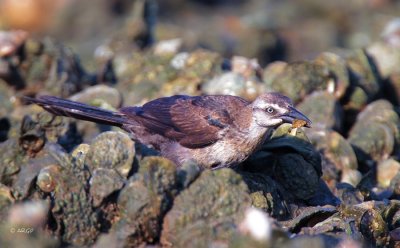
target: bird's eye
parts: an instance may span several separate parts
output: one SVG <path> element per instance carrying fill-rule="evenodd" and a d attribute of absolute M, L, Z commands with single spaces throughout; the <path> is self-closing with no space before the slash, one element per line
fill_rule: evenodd
<path fill-rule="evenodd" d="M 275 112 L 274 108 L 270 107 L 269 107 L 266 109 L 267 113 L 271 114 Z"/>

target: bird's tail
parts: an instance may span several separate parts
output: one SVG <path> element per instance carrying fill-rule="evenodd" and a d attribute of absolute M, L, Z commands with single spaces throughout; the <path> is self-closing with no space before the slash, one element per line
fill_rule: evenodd
<path fill-rule="evenodd" d="M 42 107 L 49 112 L 56 115 L 60 116 L 64 116 L 71 117 L 82 120 L 90 121 L 98 123 L 116 126 L 120 127 L 124 124 L 127 123 L 127 119 L 125 115 L 121 113 L 107 110 L 85 104 L 52 96 L 41 96 L 37 98 L 24 97 L 24 100 L 28 102 L 34 103 Z"/>

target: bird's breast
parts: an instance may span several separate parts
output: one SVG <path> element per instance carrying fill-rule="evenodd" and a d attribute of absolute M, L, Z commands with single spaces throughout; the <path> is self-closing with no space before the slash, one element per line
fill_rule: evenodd
<path fill-rule="evenodd" d="M 227 167 L 238 164 L 242 162 L 252 154 L 264 141 L 267 134 L 267 129 L 261 129 L 256 132 L 250 133 L 249 130 L 243 131 L 232 130 L 226 133 L 224 137 L 219 140 L 215 143 L 207 147 L 199 149 L 192 150 L 193 157 L 204 167 L 210 168 L 217 166 Z"/>

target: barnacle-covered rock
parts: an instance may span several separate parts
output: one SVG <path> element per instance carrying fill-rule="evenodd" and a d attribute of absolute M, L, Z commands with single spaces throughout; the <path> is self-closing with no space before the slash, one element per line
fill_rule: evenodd
<path fill-rule="evenodd" d="M 392 130 L 394 139 L 397 144 L 400 143 L 400 132 L 399 127 L 400 119 L 397 113 L 396 113 L 392 104 L 386 100 L 380 99 L 382 100 L 377 100 L 371 103 L 361 112 L 357 116 L 357 121 L 352 128 L 351 132 L 355 131 L 361 126 L 372 121 L 375 121 L 387 125 Z"/>
<path fill-rule="evenodd" d="M 28 116 L 25 116 L 23 120 L 22 121 L 20 132 L 21 134 L 19 138 L 19 143 L 21 147 L 26 153 L 29 156 L 33 157 L 37 153 L 44 147 L 45 143 L 45 133 L 43 129 L 34 121 Z"/>
<path fill-rule="evenodd" d="M 345 247 L 350 247 L 361 248 L 363 243 L 349 239 L 344 235 L 341 237 L 331 236 L 333 235 L 318 234 L 320 235 L 300 235 L 295 237 L 282 245 L 281 247 L 285 248 L 300 247 L 313 247 L 317 248 L 334 247 L 341 247 L 342 244 Z"/>
<path fill-rule="evenodd" d="M 332 130 L 326 129 L 317 129 L 313 128 L 313 129 L 307 132 L 309 138 L 311 142 L 322 155 L 322 161 L 323 179 L 328 182 L 328 184 L 334 183 L 339 180 L 339 174 L 341 174 L 341 181 L 347 175 L 348 171 L 354 171 L 357 169 L 358 165 L 356 156 L 349 142 L 343 137 L 338 133 Z"/>
<path fill-rule="evenodd" d="M 388 159 L 378 163 L 376 170 L 377 170 L 377 183 L 382 187 L 389 187 L 393 178 L 400 172 L 400 163 L 397 161 L 393 159 Z"/>
<path fill-rule="evenodd" d="M 163 95 L 173 95 L 180 94 L 193 95 L 197 95 L 201 94 L 201 90 L 200 92 L 199 87 L 203 82 L 203 79 L 192 75 L 184 75 L 171 80 L 162 85 L 161 90 L 162 93 L 163 91 Z"/>
<path fill-rule="evenodd" d="M 2 184 L 0 184 L 0 224 L 2 224 L 7 218 L 8 212 L 11 206 L 15 201 L 15 200 L 11 192 L 10 188 Z"/>
<path fill-rule="evenodd" d="M 92 243 L 98 235 L 98 231 L 99 225 L 97 217 L 92 208 L 90 196 L 87 191 L 87 182 L 81 174 L 86 173 L 82 170 L 75 170 L 71 156 L 67 153 L 57 144 L 49 142 L 39 154 L 22 166 L 22 170 L 18 175 L 14 185 L 14 190 L 18 197 L 27 197 L 32 191 L 33 186 L 35 182 L 34 180 L 37 176 L 36 184 L 43 193 L 51 193 L 51 217 L 54 221 L 49 231 L 60 238 L 65 243 L 77 245 L 86 245 Z"/>
<path fill-rule="evenodd" d="M 383 78 L 387 78 L 391 75 L 395 73 L 399 73 L 400 71 L 398 65 L 400 62 L 400 53 L 399 48 L 383 41 L 374 43 L 367 47 L 367 51 L 368 55 L 372 57 L 378 69 L 380 74 Z"/>
<path fill-rule="evenodd" d="M 316 90 L 323 90 L 327 88 L 329 83 L 331 80 L 331 76 L 328 68 L 317 63 L 304 61 L 306 62 L 301 62 L 291 63 L 284 66 L 279 66 L 276 70 L 277 74 L 272 73 L 274 70 L 265 69 L 271 73 L 266 73 L 265 71 L 263 80 L 267 85 L 267 89 L 271 91 L 277 91 L 291 98 L 294 103 L 298 103 L 308 94 Z"/>
<path fill-rule="evenodd" d="M 120 220 L 114 225 L 110 235 L 117 235 L 118 247 L 126 246 L 135 247 L 141 244 L 148 243 L 154 243 L 160 235 L 162 222 L 162 218 L 172 205 L 173 198 L 178 192 L 178 183 L 175 164 L 165 158 L 157 157 L 146 157 L 141 161 L 139 171 L 132 176 L 120 193 L 118 201 Z"/>
<path fill-rule="evenodd" d="M 199 166 L 197 164 L 193 163 L 184 163 L 179 169 L 177 173 L 178 180 L 182 188 L 186 188 L 201 174 L 201 170 Z"/>
<path fill-rule="evenodd" d="M 184 71 L 180 72 L 187 76 L 187 74 L 202 78 L 209 78 L 217 72 L 219 72 L 222 61 L 222 57 L 218 53 L 212 52 L 205 50 L 200 49 L 190 53 L 186 60 Z"/>
<path fill-rule="evenodd" d="M 367 239 L 377 246 L 383 247 L 389 245 L 390 238 L 389 235 L 387 226 L 379 212 L 373 209 L 370 209 L 365 212 L 362 217 L 360 221 L 360 231 L 364 236 Z"/>
<path fill-rule="evenodd" d="M 183 247 L 199 247 L 210 246 L 218 244 L 227 247 L 229 239 L 233 237 L 235 233 L 235 229 L 243 217 L 244 212 L 251 204 L 251 202 L 246 184 L 242 181 L 241 177 L 233 171 L 229 169 L 212 170 L 204 171 L 197 180 L 192 183 L 189 187 L 178 195 L 175 200 L 173 206 L 164 219 L 162 235 L 161 236 L 161 244 L 168 247 L 172 246 Z"/>
<path fill-rule="evenodd" d="M 364 201 L 364 197 L 360 190 L 356 188 L 352 185 L 348 183 L 341 183 L 336 185 L 337 190 L 336 194 L 341 201 L 343 205 L 350 205 L 350 206 L 362 203 Z"/>
<path fill-rule="evenodd" d="M 0 80 L 0 99 L 1 103 L 0 108 L 0 117 L 4 117 L 9 114 L 12 110 L 14 106 L 13 102 L 15 101 L 14 93 L 10 87 L 7 87 L 7 86 L 1 78 Z M 0 66 L 0 75 L 1 73 L 1 64 Z"/>
<path fill-rule="evenodd" d="M 345 60 L 339 56 L 333 53 L 327 52 L 323 52 L 315 59 L 315 63 L 323 66 L 329 69 L 331 74 L 331 78 L 327 85 L 327 91 L 332 94 L 338 99 L 342 98 L 345 94 L 350 84 L 350 80 L 348 71 Z"/>
<path fill-rule="evenodd" d="M 41 169 L 37 177 L 36 183 L 41 191 L 49 193 L 55 190 L 57 186 L 57 183 L 61 168 L 57 165 L 50 165 Z"/>
<path fill-rule="evenodd" d="M 308 96 L 297 106 L 299 110 L 307 116 L 313 123 L 313 127 L 324 128 L 332 128 L 340 131 L 342 128 L 343 112 L 341 107 L 337 101 L 334 95 L 328 92 L 315 92 Z"/>
<path fill-rule="evenodd" d="M 120 107 L 122 103 L 122 96 L 118 90 L 112 87 L 105 85 L 98 85 L 94 86 L 91 86 L 80 92 L 71 96 L 69 99 L 71 100 L 85 103 L 103 108 L 108 108 L 103 105 L 109 105 L 115 109 Z"/>
<path fill-rule="evenodd" d="M 242 75 L 238 73 L 232 72 L 228 72 L 221 75 L 219 75 L 214 78 L 206 83 L 202 87 L 202 91 L 207 94 L 214 95 L 222 94 L 225 95 L 234 95 L 242 97 L 249 100 L 253 100 L 260 94 L 264 91 L 263 85 L 259 82 L 258 82 L 256 78 L 246 78 Z"/>
<path fill-rule="evenodd" d="M 358 170 L 354 170 L 350 169 L 351 170 L 346 170 L 342 171 L 341 182 L 343 183 L 347 183 L 355 187 L 358 185 L 362 178 L 362 174 Z"/>
<path fill-rule="evenodd" d="M 48 42 L 45 45 L 45 54 L 41 56 L 51 57 L 50 61 L 47 62 L 48 64 L 44 71 L 46 71 L 47 75 L 45 84 L 45 88 L 54 95 L 58 95 L 63 97 L 67 97 L 76 93 L 88 86 L 92 85 L 96 82 L 96 78 L 86 72 L 82 65 L 81 65 L 79 57 L 70 49 L 63 46 Z"/>
<path fill-rule="evenodd" d="M 26 40 L 28 36 L 28 33 L 22 30 L 15 30 L 11 31 L 0 31 L 0 57 L 3 57 L 12 55 L 23 45 Z"/>
<path fill-rule="evenodd" d="M 0 143 L 0 182 L 6 185 L 10 185 L 15 179 L 15 175 L 21 170 L 21 165 L 25 163 L 29 159 L 25 155 L 25 153 L 20 147 L 18 143 L 15 139 L 8 139 L 7 141 Z"/>
<path fill-rule="evenodd" d="M 353 146 L 360 162 L 364 162 L 370 160 L 380 161 L 387 158 L 390 155 L 400 142 L 399 122 L 399 118 L 392 105 L 387 100 L 378 100 L 369 104 L 357 117 L 357 122 L 352 128 L 349 134 L 349 141 Z"/>
<path fill-rule="evenodd" d="M 71 155 L 73 159 L 76 166 L 82 168 L 84 165 L 85 158 L 90 149 L 90 145 L 88 144 L 83 143 L 75 147 L 75 148 L 71 153 Z"/>
<path fill-rule="evenodd" d="M 309 226 L 314 224 L 317 222 L 321 222 L 328 218 L 337 212 L 336 208 L 330 207 L 305 207 L 307 208 L 302 208 L 298 210 L 297 211 L 297 216 L 296 216 L 292 219 L 288 221 L 281 221 L 280 223 L 284 229 L 289 231 L 293 233 L 297 233 L 301 232 L 301 229 L 305 227 L 309 227 Z"/>
<path fill-rule="evenodd" d="M 377 68 L 375 63 L 372 59 L 366 52 L 364 49 L 358 49 L 351 53 L 346 59 L 347 65 L 349 69 L 350 69 L 354 76 L 354 84 L 361 87 L 364 90 L 368 97 L 368 99 L 372 99 L 380 90 L 381 86 L 380 76 Z"/>
<path fill-rule="evenodd" d="M 178 73 L 176 69 L 169 65 L 170 59 L 171 56 L 160 56 L 149 53 L 138 53 L 117 55 L 113 61 L 116 74 L 120 82 L 115 86 L 123 96 L 125 106 L 136 105 L 144 101 L 158 97 L 160 92 L 159 91 L 164 83 L 176 78 Z"/>
<path fill-rule="evenodd" d="M 381 202 L 377 202 L 371 201 L 352 206 L 343 206 L 339 213 L 342 219 L 346 221 L 353 221 L 356 229 L 370 242 L 375 245 L 379 247 L 387 246 L 390 240 L 388 227 L 383 218 L 381 212 L 387 207 Z"/>
<path fill-rule="evenodd" d="M 269 214 L 273 217 L 279 219 L 283 219 L 289 217 L 289 211 L 287 205 L 288 196 L 282 193 L 281 186 L 276 183 L 272 178 L 264 173 L 252 172 L 238 171 L 247 185 L 249 189 L 252 202 L 252 206 L 261 209 Z"/>
<path fill-rule="evenodd" d="M 127 134 L 120 132 L 109 131 L 111 132 L 106 132 L 99 135 L 93 141 L 90 146 L 90 149 L 87 153 L 85 157 L 85 164 L 87 164 L 89 168 L 92 172 L 97 168 L 103 168 L 114 169 L 125 178 L 128 174 L 132 167 L 133 162 L 135 153 L 135 148 L 134 143 Z"/>
<path fill-rule="evenodd" d="M 62 240 L 67 243 L 79 246 L 92 244 L 99 233 L 100 225 L 97 214 L 94 211 L 91 204 L 91 198 L 89 194 L 86 190 L 86 183 L 69 170 L 64 170 L 57 176 L 57 185 L 54 191 L 54 206 L 51 211 L 56 223 L 56 228 L 54 231 L 56 235 L 60 235 Z"/>
<path fill-rule="evenodd" d="M 349 89 L 349 94 L 348 101 L 347 101 L 343 104 L 343 108 L 346 114 L 346 117 L 349 119 L 348 122 L 351 123 L 354 121 L 353 116 L 354 116 L 368 104 L 369 98 L 367 94 L 363 88 L 359 86 L 354 86 L 350 91 Z"/>
<path fill-rule="evenodd" d="M 389 157 L 393 150 L 395 141 L 392 130 L 386 125 L 382 123 L 375 121 L 368 122 L 364 122 L 363 124 L 359 124 L 356 129 L 353 129 L 350 133 L 348 140 L 352 145 L 357 157 L 358 161 L 363 164 L 367 163 L 372 160 L 375 161 L 380 161 L 385 159 Z"/>
<path fill-rule="evenodd" d="M 90 193 L 93 199 L 93 207 L 97 207 L 101 204 L 104 199 L 114 192 L 122 188 L 124 184 L 123 178 L 114 170 L 105 168 L 98 168 L 93 171 L 92 177 L 90 180 Z"/>

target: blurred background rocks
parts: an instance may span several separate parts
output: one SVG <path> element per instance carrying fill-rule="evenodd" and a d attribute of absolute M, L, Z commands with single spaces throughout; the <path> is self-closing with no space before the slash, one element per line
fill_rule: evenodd
<path fill-rule="evenodd" d="M 28 244 L 41 247 L 76 246 L 113 247 L 205 247 L 396 247 L 400 245 L 400 120 L 400 3 L 392 0 L 327 1 L 307 0 L 296 1 L 152 0 L 97 0 L 89 1 L 67 0 L 0 0 L 0 247 L 24 247 Z M 22 101 L 22 96 L 54 95 L 112 110 L 125 106 L 141 104 L 157 97 L 179 94 L 232 94 L 250 100 L 267 91 L 278 91 L 290 97 L 296 106 L 314 122 L 311 130 L 281 124 L 259 151 L 236 168 L 228 168 L 202 172 L 196 164 L 186 164 L 179 168 L 152 149 L 132 140 L 118 128 L 54 116 Z"/>

